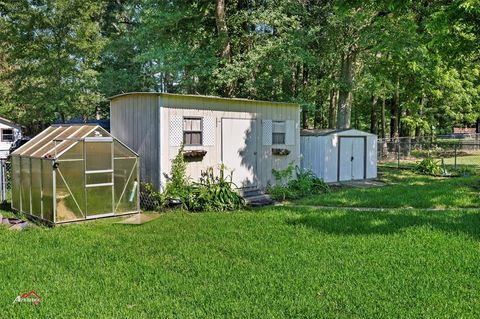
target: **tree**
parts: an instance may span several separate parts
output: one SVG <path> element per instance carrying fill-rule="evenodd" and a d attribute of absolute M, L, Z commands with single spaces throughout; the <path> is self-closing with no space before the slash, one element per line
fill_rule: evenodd
<path fill-rule="evenodd" d="M 11 83 L 11 101 L 15 106 L 13 118 L 26 126 L 33 133 L 57 118 L 64 120 L 70 117 L 88 117 L 93 114 L 96 105 L 101 98 L 97 89 L 97 73 L 94 68 L 104 42 L 100 33 L 99 22 L 103 9 L 103 4 L 96 1 L 80 1 L 58 0 L 31 1 L 21 0 L 14 3 L 8 2 L 2 3 L 2 23 L 4 27 L 0 32 L 0 41 L 8 44 L 6 52 L 6 62 L 12 66 L 2 76 L 3 80 Z"/>

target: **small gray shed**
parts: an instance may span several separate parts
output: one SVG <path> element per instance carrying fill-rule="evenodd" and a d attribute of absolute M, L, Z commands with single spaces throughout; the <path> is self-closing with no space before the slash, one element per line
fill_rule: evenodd
<path fill-rule="evenodd" d="M 321 178 L 326 182 L 332 182 L 367 179 L 372 179 L 377 177 L 377 136 L 373 134 L 354 129 L 348 129 L 346 130 L 302 130 L 300 139 L 301 143 L 300 147 L 302 159 L 301 162 L 303 168 L 312 170 L 314 174 Z"/>

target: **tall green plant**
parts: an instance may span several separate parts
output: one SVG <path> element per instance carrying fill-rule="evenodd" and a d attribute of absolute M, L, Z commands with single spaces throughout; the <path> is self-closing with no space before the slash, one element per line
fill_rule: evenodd
<path fill-rule="evenodd" d="M 233 182 L 233 173 L 227 174 L 225 167 L 222 163 L 219 168 L 219 174 L 215 175 L 213 167 L 210 167 L 201 173 L 201 177 L 198 183 L 194 183 L 192 190 L 188 199 L 187 205 L 189 210 L 196 211 L 208 210 L 219 211 L 233 210 L 240 208 L 245 204 L 242 198 L 234 189 L 236 186 Z"/>
<path fill-rule="evenodd" d="M 181 200 L 183 203 L 187 197 L 189 192 L 190 186 L 186 171 L 187 167 L 187 163 L 185 162 L 183 153 L 184 149 L 183 143 L 176 156 L 172 162 L 171 171 L 166 184 L 165 191 L 165 196 L 168 198 Z"/>

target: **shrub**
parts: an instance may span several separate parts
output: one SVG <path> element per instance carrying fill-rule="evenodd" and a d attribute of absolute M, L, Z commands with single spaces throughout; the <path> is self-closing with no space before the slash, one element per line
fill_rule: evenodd
<path fill-rule="evenodd" d="M 416 164 L 415 171 L 421 174 L 428 175 L 432 175 L 436 176 L 440 175 L 444 172 L 443 171 L 440 165 L 431 157 L 427 157 L 421 161 Z"/>
<path fill-rule="evenodd" d="M 234 190 L 235 185 L 232 180 L 233 174 L 225 174 L 225 166 L 221 163 L 219 170 L 219 176 L 215 175 L 213 167 L 209 167 L 206 171 L 202 171 L 200 181 L 196 183 L 194 183 L 186 203 L 187 208 L 192 211 L 202 211 L 206 210 L 221 211 L 234 210 L 242 207 L 244 204 L 243 198 Z"/>
<path fill-rule="evenodd" d="M 163 193 L 156 191 L 152 184 L 148 183 L 141 183 L 141 208 L 148 210 L 158 210 L 167 205 L 167 200 Z"/>
<path fill-rule="evenodd" d="M 184 148 L 183 144 L 182 144 L 176 156 L 172 161 L 172 163 L 170 175 L 166 175 L 167 181 L 164 192 L 165 197 L 170 200 L 179 200 L 183 202 L 188 195 L 190 191 L 190 185 L 189 180 L 186 174 L 187 163 L 185 162 L 183 152 Z"/>
<path fill-rule="evenodd" d="M 296 199 L 310 195 L 314 195 L 326 193 L 330 192 L 328 185 L 321 179 L 314 175 L 312 171 L 308 170 L 303 170 L 298 167 L 294 167 L 292 162 L 286 169 L 278 171 L 273 169 L 272 172 L 278 183 L 277 185 L 268 187 L 267 191 L 273 199 L 282 201 L 287 200 Z M 294 169 L 296 174 L 296 178 L 293 177 Z"/>
<path fill-rule="evenodd" d="M 164 191 L 161 193 L 154 190 L 151 184 L 143 184 L 143 195 L 148 198 L 149 206 L 154 206 L 148 209 L 159 209 L 170 206 L 174 203 L 189 211 L 204 211 L 208 210 L 221 211 L 232 210 L 240 208 L 244 205 L 243 199 L 234 189 L 235 185 L 232 181 L 233 173 L 229 174 L 225 173 L 226 169 L 223 163 L 220 167 L 218 176 L 214 174 L 214 169 L 211 167 L 201 173 L 201 179 L 197 182 L 191 182 L 186 174 L 186 163 L 184 159 L 182 146 L 173 161 L 170 175 L 167 175 L 167 182 Z"/>

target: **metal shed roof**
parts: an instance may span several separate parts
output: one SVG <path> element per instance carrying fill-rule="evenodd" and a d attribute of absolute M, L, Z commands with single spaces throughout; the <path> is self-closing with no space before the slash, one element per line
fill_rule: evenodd
<path fill-rule="evenodd" d="M 11 154 L 15 156 L 21 156 L 37 158 L 56 158 L 69 149 L 74 146 L 77 142 L 92 138 L 113 138 L 108 132 L 98 125 L 54 125 L 49 127 L 33 138 Z M 136 153 L 127 147 L 132 153 L 136 154 Z"/>
<path fill-rule="evenodd" d="M 13 127 L 19 129 L 21 129 L 20 125 L 16 124 L 8 119 L 4 118 L 5 117 L 0 117 L 0 123 Z"/>
<path fill-rule="evenodd" d="M 296 103 L 280 102 L 269 101 L 261 100 L 255 100 L 243 98 L 229 98 L 214 96 L 203 95 L 183 94 L 168 93 L 154 92 L 128 92 L 116 95 L 107 98 L 110 100 L 112 100 L 126 96 L 133 95 L 150 95 L 165 96 L 177 98 L 187 98 L 204 99 L 217 100 L 230 101 L 234 101 L 246 103 L 256 103 L 271 104 L 281 106 L 285 106 L 300 107 L 300 105 Z"/>
<path fill-rule="evenodd" d="M 361 131 L 356 129 L 302 129 L 300 133 L 301 136 L 324 136 L 336 134 L 339 134 L 347 132 L 351 132 L 351 135 L 363 135 L 361 136 L 370 135 L 375 135 L 368 132 Z"/>

